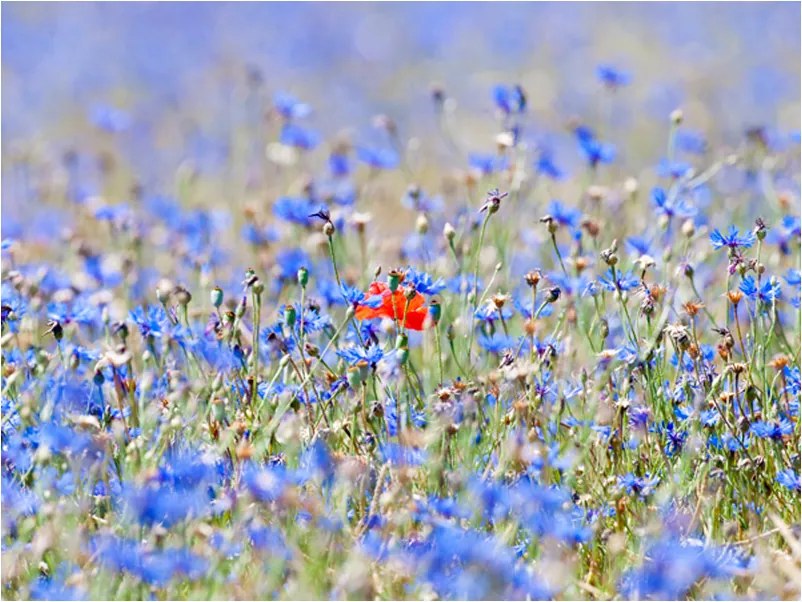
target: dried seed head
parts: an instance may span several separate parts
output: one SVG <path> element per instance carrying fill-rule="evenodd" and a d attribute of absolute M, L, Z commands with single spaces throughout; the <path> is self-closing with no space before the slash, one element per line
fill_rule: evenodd
<path fill-rule="evenodd" d="M 727 296 L 729 300 L 733 305 L 737 307 L 740 302 L 743 298 L 744 294 L 741 291 L 738 290 L 734 291 L 728 291 Z"/>
<path fill-rule="evenodd" d="M 696 316 L 701 309 L 706 305 L 700 301 L 690 301 L 683 304 L 683 307 L 688 316 L 692 317 Z"/>
<path fill-rule="evenodd" d="M 784 368 L 790 364 L 790 358 L 786 355 L 776 355 L 771 361 L 770 364 L 778 373 L 784 370 Z"/>
<path fill-rule="evenodd" d="M 541 279 L 542 275 L 539 269 L 528 271 L 525 276 L 525 281 L 527 285 L 533 288 L 537 286 Z"/>

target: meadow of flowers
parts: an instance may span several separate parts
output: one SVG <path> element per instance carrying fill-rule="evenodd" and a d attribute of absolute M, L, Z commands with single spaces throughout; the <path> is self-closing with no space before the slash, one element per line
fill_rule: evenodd
<path fill-rule="evenodd" d="M 440 5 L 3 5 L 2 442 L 2 596 L 11 599 L 800 599 L 800 61 L 799 5 Z"/>

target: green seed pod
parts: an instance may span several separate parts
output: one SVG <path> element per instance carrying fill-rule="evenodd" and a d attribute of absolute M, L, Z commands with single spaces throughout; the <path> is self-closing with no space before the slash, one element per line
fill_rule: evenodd
<path fill-rule="evenodd" d="M 402 273 L 397 270 L 391 270 L 388 275 L 388 284 L 389 290 L 393 293 L 397 290 L 402 279 Z"/>
<path fill-rule="evenodd" d="M 210 299 L 213 307 L 218 308 L 222 305 L 224 299 L 224 295 L 223 291 L 219 286 L 215 286 L 212 290 L 210 294 Z"/>
<path fill-rule="evenodd" d="M 355 389 L 359 387 L 364 381 L 362 374 L 360 370 L 357 366 L 352 366 L 347 369 L 347 379 L 350 386 Z"/>
<path fill-rule="evenodd" d="M 287 304 L 284 308 L 284 321 L 290 328 L 294 327 L 296 320 L 297 316 L 297 312 L 295 307 L 291 304 Z"/>
<path fill-rule="evenodd" d="M 398 350 L 398 354 L 399 362 L 402 365 L 406 364 L 407 361 L 409 356 L 409 352 L 407 348 L 402 348 Z"/>

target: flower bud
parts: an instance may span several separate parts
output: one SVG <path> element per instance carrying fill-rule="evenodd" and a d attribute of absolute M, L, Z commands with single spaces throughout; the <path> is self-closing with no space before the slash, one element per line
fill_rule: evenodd
<path fill-rule="evenodd" d="M 676 126 L 680 125 L 683 121 L 684 117 L 683 111 L 681 109 L 677 108 L 670 113 L 670 120 L 672 125 Z"/>
<path fill-rule="evenodd" d="M 453 242 L 456 235 L 456 231 L 454 227 L 447 221 L 443 229 L 443 234 L 446 239 L 449 243 Z"/>
<path fill-rule="evenodd" d="M 309 273 L 307 267 L 300 267 L 297 272 L 297 281 L 299 285 L 303 288 L 307 286 L 309 279 Z"/>
<path fill-rule="evenodd" d="M 558 287 L 553 287 L 548 290 L 547 295 L 547 299 L 549 303 L 553 303 L 557 301 L 561 294 L 561 289 Z"/>
<path fill-rule="evenodd" d="M 686 219 L 683 223 L 681 228 L 682 234 L 688 238 L 691 238 L 695 233 L 695 225 L 692 219 Z"/>
<path fill-rule="evenodd" d="M 416 231 L 420 234 L 424 234 L 428 232 L 429 226 L 429 221 L 427 217 L 424 213 L 420 213 L 417 218 L 416 223 Z"/>
<path fill-rule="evenodd" d="M 243 317 L 245 313 L 247 305 L 247 297 L 243 295 L 239 303 L 236 308 L 235 313 L 235 317 L 239 319 Z"/>
<path fill-rule="evenodd" d="M 436 299 L 432 299 L 430 303 L 429 310 L 429 314 L 431 317 L 433 323 L 438 324 L 441 318 L 442 308 L 440 302 Z"/>
<path fill-rule="evenodd" d="M 323 231 L 324 235 L 325 235 L 330 238 L 334 234 L 335 230 L 335 227 L 333 223 L 329 221 L 328 221 L 324 223 L 322 231 Z"/>
<path fill-rule="evenodd" d="M 170 294 L 172 287 L 171 283 L 165 279 L 162 279 L 157 285 L 156 291 L 156 295 L 157 299 L 162 305 L 166 304 L 169 300 Z"/>
<path fill-rule="evenodd" d="M 173 290 L 173 294 L 178 304 L 185 307 L 190 303 L 192 297 L 188 290 L 183 287 L 179 285 Z"/>

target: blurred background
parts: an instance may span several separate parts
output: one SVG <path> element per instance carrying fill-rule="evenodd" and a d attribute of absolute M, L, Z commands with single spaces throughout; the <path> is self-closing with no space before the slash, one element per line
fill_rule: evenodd
<path fill-rule="evenodd" d="M 632 175 L 647 185 L 666 150 L 669 113 L 680 106 L 690 129 L 702 142 L 700 167 L 740 145 L 746 130 L 760 126 L 769 143 L 779 148 L 798 143 L 800 120 L 800 6 L 796 3 L 599 3 L 577 4 L 555 3 L 357 3 L 23 3 L 2 5 L 2 47 L 3 237 L 53 239 L 71 222 L 73 204 L 100 194 L 108 203 L 138 202 L 158 194 L 177 197 L 180 203 L 221 209 L 266 208 L 283 194 L 301 195 L 312 176 L 326 171 L 329 154 L 348 144 L 400 150 L 402 169 L 379 170 L 362 165 L 353 172 L 358 209 L 397 219 L 400 198 L 410 181 L 438 194 L 462 179 L 472 153 L 495 153 L 500 124 L 493 86 L 520 84 L 527 94 L 527 113 L 520 132 L 530 148 L 546 146 L 563 175 L 549 192 L 574 199 L 583 162 L 567 124 L 583 122 L 617 146 L 617 160 L 599 183 L 610 185 Z M 277 93 L 290 93 L 312 109 L 300 119 L 302 140 L 283 145 L 274 100 Z M 595 73 L 601 63 L 626 73 L 626 85 L 606 89 Z M 232 245 L 241 230 L 231 228 Z"/>

